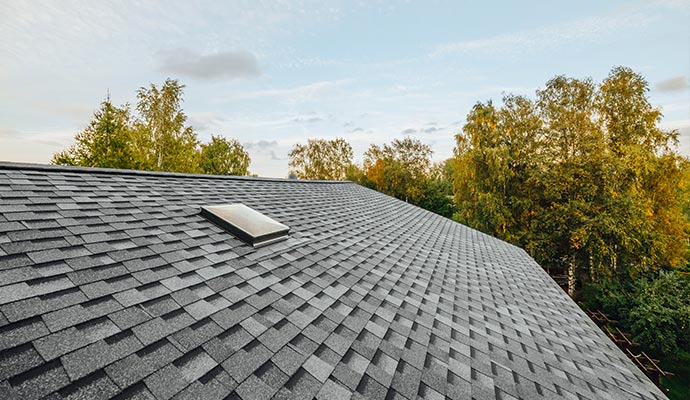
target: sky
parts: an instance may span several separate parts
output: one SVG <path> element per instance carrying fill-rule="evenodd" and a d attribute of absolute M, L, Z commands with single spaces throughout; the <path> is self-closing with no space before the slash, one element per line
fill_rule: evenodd
<path fill-rule="evenodd" d="M 411 135 L 432 147 L 435 161 L 452 156 L 455 134 L 460 131 L 470 108 L 478 101 L 499 101 L 505 93 L 533 96 L 554 75 L 603 80 L 614 66 L 624 65 L 643 75 L 649 81 L 651 103 L 663 110 L 662 127 L 680 131 L 679 151 L 690 156 L 690 2 L 686 0 L 598 1 L 371 1 L 109 1 L 95 0 L 73 1 L 0 0 L 0 161 L 48 163 L 54 153 L 71 145 L 74 135 L 85 127 L 109 91 L 113 103 L 136 103 L 136 89 L 173 78 L 186 85 L 183 109 L 203 142 L 213 134 L 239 139 L 251 155 L 250 171 L 261 176 L 284 177 L 288 175 L 287 154 L 294 143 L 305 143 L 310 138 L 344 138 L 352 144 L 357 162 L 371 143 L 380 144 Z"/>

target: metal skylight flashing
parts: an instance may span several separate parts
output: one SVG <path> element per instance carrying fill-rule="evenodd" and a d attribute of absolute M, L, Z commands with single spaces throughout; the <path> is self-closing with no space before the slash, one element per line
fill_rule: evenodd
<path fill-rule="evenodd" d="M 288 239 L 289 227 L 241 203 L 229 204 L 209 206 L 205 206 L 201 208 L 201 214 L 217 225 L 231 233 L 240 239 L 256 248 L 284 240 Z"/>

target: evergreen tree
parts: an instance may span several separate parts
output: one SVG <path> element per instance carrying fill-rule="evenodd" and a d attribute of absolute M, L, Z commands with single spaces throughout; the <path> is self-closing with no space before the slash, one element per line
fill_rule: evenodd
<path fill-rule="evenodd" d="M 116 107 L 112 103 L 108 95 L 93 116 L 92 120 L 87 127 L 75 137 L 76 143 L 66 150 L 55 154 L 52 161 L 53 164 L 109 168 L 132 169 L 138 167 L 131 141 L 132 132 L 130 128 L 131 119 L 128 106 Z"/>

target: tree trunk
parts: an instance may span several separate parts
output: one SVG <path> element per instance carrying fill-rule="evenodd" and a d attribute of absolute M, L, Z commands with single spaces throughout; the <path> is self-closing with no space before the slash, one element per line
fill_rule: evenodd
<path fill-rule="evenodd" d="M 591 250 L 589 250 L 588 253 L 588 262 L 589 276 L 590 282 L 594 282 L 598 281 L 598 272 L 600 271 L 595 271 L 595 267 L 594 265 L 593 258 Z"/>
<path fill-rule="evenodd" d="M 574 257 L 570 256 L 568 260 L 568 295 L 572 298 L 574 297 L 575 291 L 576 278 L 575 275 L 575 266 Z"/>

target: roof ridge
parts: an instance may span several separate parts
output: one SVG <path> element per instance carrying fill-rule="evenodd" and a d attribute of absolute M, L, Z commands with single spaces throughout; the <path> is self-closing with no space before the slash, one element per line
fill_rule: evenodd
<path fill-rule="evenodd" d="M 0 170 L 28 170 L 52 172 L 65 172 L 95 174 L 100 174 L 150 176 L 155 176 L 202 179 L 218 179 L 248 181 L 277 182 L 308 183 L 353 183 L 348 180 L 341 181 L 333 180 L 308 180 L 281 178 L 228 175 L 216 175 L 192 173 L 169 172 L 159 171 L 137 170 L 110 168 L 69 166 L 46 164 L 16 162 L 0 161 Z"/>

